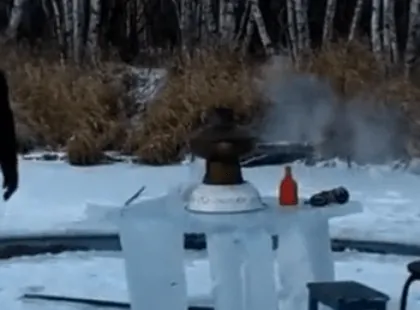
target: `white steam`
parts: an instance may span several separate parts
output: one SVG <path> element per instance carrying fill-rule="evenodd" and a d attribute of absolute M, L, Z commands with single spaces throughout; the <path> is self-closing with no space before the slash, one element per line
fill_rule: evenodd
<path fill-rule="evenodd" d="M 286 58 L 278 57 L 263 68 L 264 76 L 259 82 L 266 99 L 273 103 L 264 125 L 261 138 L 266 141 L 286 141 L 304 143 L 310 143 L 319 147 L 319 151 L 326 157 L 348 157 L 359 162 L 382 162 L 403 156 L 405 141 L 403 132 L 401 128 L 401 119 L 400 114 L 387 108 L 378 108 L 378 103 L 371 99 L 361 97 L 345 102 L 337 97 L 329 84 L 311 75 L 297 74 L 288 69 Z"/>

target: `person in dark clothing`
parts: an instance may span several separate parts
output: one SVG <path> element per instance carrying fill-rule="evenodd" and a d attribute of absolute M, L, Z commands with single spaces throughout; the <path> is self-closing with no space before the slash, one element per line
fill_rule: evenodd
<path fill-rule="evenodd" d="M 8 82 L 4 71 L 0 70 L 0 138 L 1 136 L 0 145 L 0 164 L 3 176 L 3 199 L 6 201 L 14 194 L 18 186 L 18 170 L 17 147 L 15 127 L 13 112 L 10 106 Z"/>

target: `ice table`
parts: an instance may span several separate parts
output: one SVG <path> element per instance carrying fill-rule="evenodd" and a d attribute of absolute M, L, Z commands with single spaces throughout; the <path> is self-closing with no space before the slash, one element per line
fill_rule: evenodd
<path fill-rule="evenodd" d="M 185 208 L 185 202 L 175 194 L 138 203 L 122 210 L 119 223 L 121 244 L 124 252 L 127 279 L 132 310 L 186 310 L 188 302 L 183 264 L 184 264 L 183 233 L 205 233 L 213 286 L 214 307 L 218 310 L 272 310 L 280 308 L 286 310 L 301 310 L 306 309 L 307 294 L 306 283 L 311 281 L 329 281 L 334 279 L 334 269 L 330 243 L 328 219 L 363 211 L 361 205 L 356 202 L 322 208 L 309 208 L 302 205 L 297 208 L 279 208 L 275 197 L 262 197 L 263 202 L 269 206 L 263 211 L 235 214 L 201 214 L 188 212 Z M 272 250 L 271 235 L 279 235 L 279 245 L 276 251 Z"/>

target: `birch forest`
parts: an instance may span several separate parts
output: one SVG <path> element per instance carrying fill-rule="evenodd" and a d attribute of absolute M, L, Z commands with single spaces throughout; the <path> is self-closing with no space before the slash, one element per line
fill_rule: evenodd
<path fill-rule="evenodd" d="M 353 128 L 355 115 L 365 108 L 366 128 L 371 128 L 374 121 L 379 128 L 371 140 L 379 141 L 397 127 L 394 141 L 401 142 L 403 151 L 418 158 L 420 153 L 420 96 L 418 80 L 420 49 L 420 0 L 124 0 L 0 0 L 0 21 L 1 67 L 9 74 L 19 133 L 25 150 L 35 147 L 61 150 L 64 145 L 74 162 L 84 162 L 88 158 L 99 158 L 103 150 L 126 150 L 145 162 L 159 164 L 178 161 L 187 147 L 185 138 L 200 125 L 202 110 L 222 103 L 237 110 L 244 120 L 264 117 L 269 105 L 277 99 L 260 98 L 253 75 L 255 67 L 266 69 L 273 63 L 265 60 L 291 60 L 299 73 L 311 73 L 329 81 L 340 104 L 331 99 L 331 119 L 304 135 L 311 136 L 316 129 L 319 137 L 328 142 L 327 150 L 319 153 L 354 157 L 356 141 L 360 131 Z M 304 115 L 314 113 L 314 102 L 303 102 L 297 111 Z M 289 115 L 295 124 L 309 122 L 285 109 L 280 115 Z M 165 79 L 160 72 L 169 68 L 172 81 L 163 86 Z M 257 83 L 275 84 L 275 78 L 268 75 L 267 80 Z M 183 70 L 166 61 L 179 60 Z M 361 94 L 375 99 L 352 100 Z M 145 104 L 158 91 L 153 105 Z M 218 54 L 204 53 L 218 48 L 223 52 Z M 386 153 L 380 146 L 377 153 Z M 351 140 L 349 131 L 357 138 Z M 345 151 L 341 151 L 345 139 Z"/>
<path fill-rule="evenodd" d="M 408 76 L 415 65 L 418 56 L 420 27 L 420 0 L 235 0 L 41 0 L 3 0 L 0 4 L 0 26 L 5 40 L 25 40 L 33 44 L 40 43 L 55 47 L 64 59 L 70 59 L 76 63 L 97 61 L 105 51 L 115 50 L 124 61 L 141 61 L 153 56 L 177 52 L 187 55 L 192 53 L 198 48 L 209 46 L 221 46 L 260 56 L 267 56 L 277 53 L 290 55 L 295 62 L 299 62 L 301 55 L 317 48 L 328 42 L 363 40 L 370 43 L 371 48 L 377 57 L 390 63 L 402 65 Z"/>

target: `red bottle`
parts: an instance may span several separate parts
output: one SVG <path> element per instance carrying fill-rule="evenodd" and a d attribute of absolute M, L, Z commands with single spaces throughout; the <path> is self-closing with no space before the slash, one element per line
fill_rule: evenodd
<path fill-rule="evenodd" d="M 279 201 L 280 205 L 285 206 L 294 206 L 298 204 L 298 188 L 297 183 L 294 179 L 292 175 L 291 167 L 286 165 L 285 170 L 285 175 L 283 179 L 280 184 L 279 193 Z"/>

